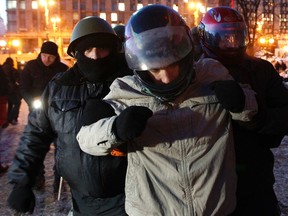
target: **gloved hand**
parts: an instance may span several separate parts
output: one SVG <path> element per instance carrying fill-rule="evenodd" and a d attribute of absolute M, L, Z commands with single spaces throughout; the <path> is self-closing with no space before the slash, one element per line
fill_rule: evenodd
<path fill-rule="evenodd" d="M 35 196 L 31 188 L 27 187 L 15 187 L 10 194 L 8 198 L 8 204 L 10 207 L 18 212 L 24 213 L 29 211 L 29 213 L 33 213 L 35 205 Z"/>
<path fill-rule="evenodd" d="M 236 113 L 242 112 L 244 108 L 245 104 L 245 96 L 243 91 L 239 84 L 236 81 L 232 80 L 222 80 L 220 81 L 216 81 L 210 84 L 211 89 L 215 91 L 216 96 L 223 107 L 229 111 Z"/>
<path fill-rule="evenodd" d="M 145 128 L 147 121 L 153 114 L 153 113 L 149 108 L 141 106 L 131 106 L 122 111 L 121 113 L 116 119 L 113 126 L 114 130 L 116 134 L 117 138 L 123 141 L 128 141 L 132 139 L 141 135 L 141 134 Z"/>
<path fill-rule="evenodd" d="M 113 108 L 110 105 L 103 101 L 98 99 L 88 99 L 84 108 L 82 118 L 81 124 L 82 126 L 89 125 L 93 123 L 98 121 L 100 119 L 113 116 L 114 115 L 116 115 Z"/>

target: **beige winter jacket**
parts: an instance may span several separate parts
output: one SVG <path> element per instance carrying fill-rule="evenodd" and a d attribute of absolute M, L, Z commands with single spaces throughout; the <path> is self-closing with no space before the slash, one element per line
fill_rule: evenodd
<path fill-rule="evenodd" d="M 153 111 L 153 115 L 148 121 L 144 132 L 132 142 L 128 143 L 128 167 L 126 179 L 126 212 L 132 216 L 207 216 L 218 215 L 225 216 L 232 212 L 235 207 L 236 176 L 235 171 L 235 159 L 231 121 L 231 115 L 235 119 L 247 121 L 258 111 L 254 92 L 247 86 L 243 87 L 246 97 L 245 112 L 231 114 L 222 108 L 213 92 L 208 86 L 212 81 L 231 79 L 226 69 L 216 61 L 211 59 L 203 59 L 196 64 L 196 77 L 190 86 L 174 101 L 170 103 L 162 103 L 153 97 L 141 93 L 141 88 L 133 75 L 116 80 L 112 85 L 110 93 L 106 96 L 105 100 L 112 105 L 117 114 L 129 106 L 135 105 L 147 107 Z M 103 119 L 91 125 L 83 127 L 78 134 L 77 138 L 82 150 L 87 153 L 99 156 L 109 154 L 112 149 L 122 143 L 116 139 L 112 130 L 112 126 L 116 116 Z"/>

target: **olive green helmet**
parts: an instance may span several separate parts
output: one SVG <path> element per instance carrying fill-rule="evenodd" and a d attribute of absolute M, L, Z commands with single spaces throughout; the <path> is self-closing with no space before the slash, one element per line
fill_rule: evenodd
<path fill-rule="evenodd" d="M 103 19 L 100 18 L 96 16 L 89 16 L 82 19 L 74 26 L 70 40 L 70 43 L 67 50 L 67 54 L 73 57 L 74 57 L 75 52 L 75 48 L 80 39 L 81 39 L 86 36 L 96 34 L 102 35 L 105 34 L 109 35 L 111 39 L 114 42 L 118 40 L 120 40 L 119 39 L 115 32 L 112 28 L 110 24 Z"/>

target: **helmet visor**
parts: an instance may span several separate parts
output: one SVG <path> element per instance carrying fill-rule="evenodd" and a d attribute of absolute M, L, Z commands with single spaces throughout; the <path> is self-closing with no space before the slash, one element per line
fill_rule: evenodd
<path fill-rule="evenodd" d="M 189 35 L 186 30 L 184 26 L 170 26 L 160 27 L 149 30 L 139 33 L 135 33 L 131 27 L 132 26 L 127 26 L 126 31 L 126 38 L 125 47 L 126 59 L 128 64 L 131 69 L 135 70 L 140 71 L 163 68 L 176 62 L 183 58 L 192 50 L 192 46 Z"/>
<path fill-rule="evenodd" d="M 209 34 L 206 34 L 206 36 L 205 40 L 209 46 L 216 47 L 222 50 L 233 49 L 237 49 L 242 48 L 247 46 L 248 42 L 248 40 L 246 28 L 244 23 L 221 23 L 223 24 L 211 25 L 206 25 L 207 29 L 209 29 Z"/>

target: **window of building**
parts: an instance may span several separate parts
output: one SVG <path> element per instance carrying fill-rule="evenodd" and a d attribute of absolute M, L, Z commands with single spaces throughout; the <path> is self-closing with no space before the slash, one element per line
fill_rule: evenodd
<path fill-rule="evenodd" d="M 79 19 L 79 14 L 76 12 L 74 12 L 73 15 L 73 23 L 77 24 L 75 23 L 78 22 L 80 18 Z"/>
<path fill-rule="evenodd" d="M 82 19 L 86 17 L 87 16 L 85 12 L 81 12 L 80 15 L 80 19 Z"/>
<path fill-rule="evenodd" d="M 98 9 L 98 0 L 92 0 L 92 11 L 97 11 Z"/>
<path fill-rule="evenodd" d="M 136 1 L 135 0 L 131 0 L 130 3 L 130 11 L 136 11 Z"/>
<path fill-rule="evenodd" d="M 86 1 L 80 1 L 80 10 L 86 10 Z"/>
<path fill-rule="evenodd" d="M 118 10 L 121 11 L 125 11 L 125 3 L 119 3 L 118 6 Z"/>
<path fill-rule="evenodd" d="M 118 7 L 118 0 L 112 0 L 112 11 L 117 11 Z"/>
<path fill-rule="evenodd" d="M 25 1 L 21 0 L 23 1 L 20 1 L 19 8 L 23 10 L 27 9 L 26 8 L 26 6 Z"/>
<path fill-rule="evenodd" d="M 102 12 L 106 11 L 105 8 L 105 0 L 100 0 L 100 11 L 104 11 Z"/>
<path fill-rule="evenodd" d="M 106 13 L 100 13 L 99 17 L 105 20 L 106 20 Z"/>
<path fill-rule="evenodd" d="M 36 10 L 37 8 L 38 10 L 38 2 L 36 1 L 32 1 L 31 4 L 32 9 Z"/>
<path fill-rule="evenodd" d="M 137 6 L 137 10 L 141 10 L 139 9 L 143 8 L 143 4 L 142 3 L 138 3 Z"/>
<path fill-rule="evenodd" d="M 78 0 L 73 0 L 73 5 L 72 3 L 73 9 L 74 10 L 78 10 Z"/>
<path fill-rule="evenodd" d="M 118 21 L 118 17 L 117 13 L 111 13 L 111 21 L 113 22 L 117 22 Z"/>
<path fill-rule="evenodd" d="M 26 24 L 25 13 L 26 12 L 22 11 L 18 14 L 20 15 L 19 24 L 19 30 L 28 30 L 26 28 Z"/>
<path fill-rule="evenodd" d="M 121 11 L 118 15 L 118 23 L 124 23 L 125 19 L 124 21 L 124 13 L 122 12 Z"/>
<path fill-rule="evenodd" d="M 7 3 L 7 9 L 16 9 L 17 7 L 17 1 L 15 0 L 8 0 Z"/>
<path fill-rule="evenodd" d="M 173 7 L 172 7 L 174 10 L 178 12 L 178 5 L 177 4 L 173 4 Z"/>

